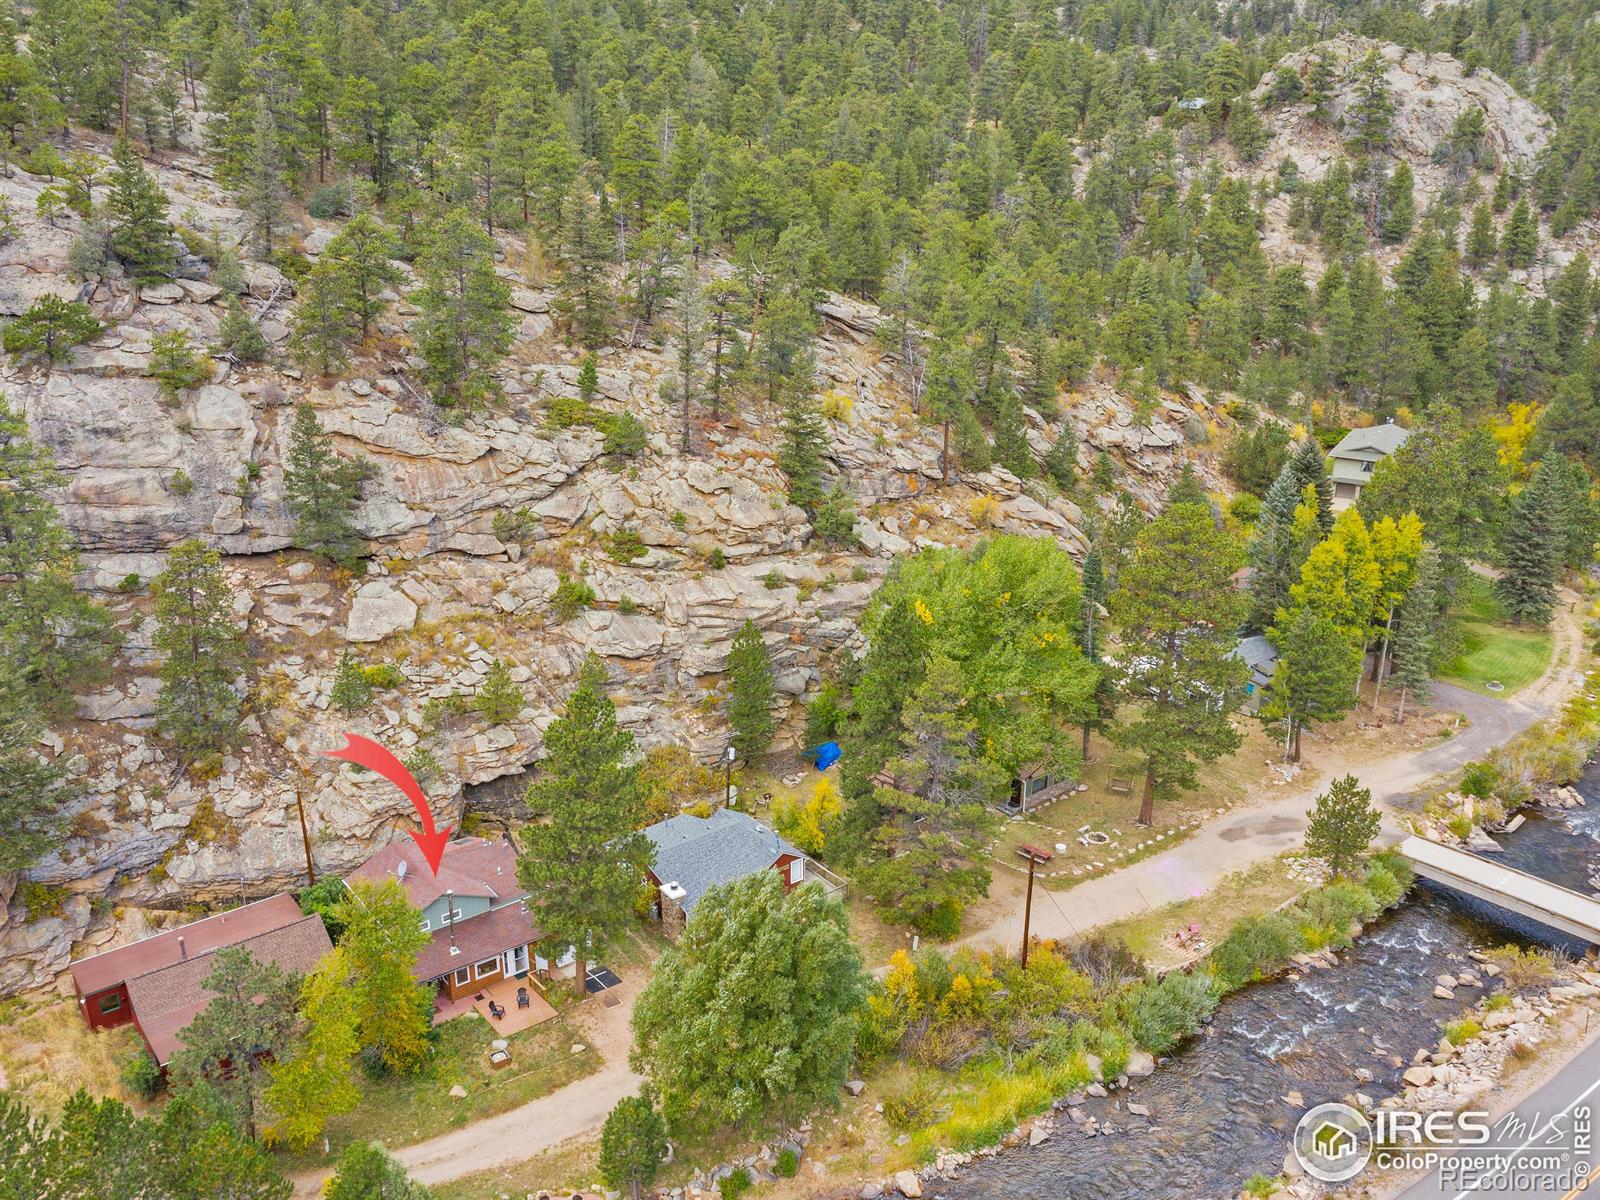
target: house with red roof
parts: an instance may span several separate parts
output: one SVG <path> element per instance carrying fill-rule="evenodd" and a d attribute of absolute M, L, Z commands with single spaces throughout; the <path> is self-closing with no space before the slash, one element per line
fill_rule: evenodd
<path fill-rule="evenodd" d="M 347 881 L 396 879 L 404 889 L 432 942 L 419 953 L 413 975 L 453 1001 L 504 978 L 527 976 L 533 961 L 533 947 L 543 937 L 533 924 L 525 904 L 525 894 L 516 880 L 516 852 L 509 840 L 465 837 L 447 843 L 437 874 L 430 869 L 418 845 L 410 838 L 402 838 L 380 851 L 349 876 Z"/>
<path fill-rule="evenodd" d="M 181 1045 L 180 1034 L 214 997 L 205 984 L 214 967 L 214 954 L 224 948 L 241 948 L 257 959 L 301 974 L 311 971 L 332 948 L 321 916 L 303 914 L 293 895 L 279 894 L 75 961 L 69 966 L 82 1017 L 93 1030 L 133 1024 L 162 1068 Z"/>

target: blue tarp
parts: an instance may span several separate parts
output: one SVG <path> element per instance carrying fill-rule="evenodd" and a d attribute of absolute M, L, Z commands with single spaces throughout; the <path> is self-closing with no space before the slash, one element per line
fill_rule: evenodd
<path fill-rule="evenodd" d="M 830 741 L 822 744 L 815 749 L 814 756 L 816 768 L 820 771 L 826 770 L 839 761 L 842 753 L 837 742 Z"/>

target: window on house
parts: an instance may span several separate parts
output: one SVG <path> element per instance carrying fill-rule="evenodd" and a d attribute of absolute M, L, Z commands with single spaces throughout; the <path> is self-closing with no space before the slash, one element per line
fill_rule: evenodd
<path fill-rule="evenodd" d="M 476 978 L 481 979 L 491 975 L 499 973 L 501 960 L 497 957 L 480 961 L 473 966 L 474 973 Z"/>
<path fill-rule="evenodd" d="M 1371 473 L 1374 467 L 1374 463 L 1370 461 L 1363 461 L 1362 466 L 1362 471 L 1365 473 Z"/>
<path fill-rule="evenodd" d="M 454 973 L 454 981 L 456 985 L 465 985 L 471 982 L 471 973 L 469 968 L 464 967 L 457 969 Z"/>
<path fill-rule="evenodd" d="M 1034 796 L 1046 789 L 1050 783 L 1049 776 L 1040 775 L 1026 781 L 1024 789 L 1027 796 Z"/>
<path fill-rule="evenodd" d="M 796 885 L 804 881 L 804 860 L 797 858 L 791 862 L 789 884 Z"/>
<path fill-rule="evenodd" d="M 421 930 L 425 932 L 429 932 L 431 927 L 429 919 L 423 918 L 420 923 Z"/>
<path fill-rule="evenodd" d="M 101 1015 L 107 1015 L 122 1010 L 122 997 L 119 992 L 101 996 L 98 1002 L 98 1010 Z"/>

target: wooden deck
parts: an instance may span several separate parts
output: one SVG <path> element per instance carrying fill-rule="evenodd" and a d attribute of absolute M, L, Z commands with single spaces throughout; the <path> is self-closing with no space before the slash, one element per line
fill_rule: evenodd
<path fill-rule="evenodd" d="M 509 1036 L 541 1024 L 556 1017 L 556 1011 L 543 996 L 540 989 L 531 979 L 514 977 L 495 981 L 473 993 L 471 1004 L 499 1036 Z M 523 1008 L 517 1007 L 517 991 L 519 987 L 526 988 L 529 1004 Z M 491 1016 L 489 1005 L 491 1000 L 505 1010 L 505 1016 L 497 1020 Z"/>

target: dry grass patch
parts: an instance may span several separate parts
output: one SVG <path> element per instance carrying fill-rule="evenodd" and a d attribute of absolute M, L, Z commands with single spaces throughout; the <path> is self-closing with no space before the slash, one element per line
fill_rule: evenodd
<path fill-rule="evenodd" d="M 140 1043 L 131 1025 L 96 1033 L 85 1026 L 72 999 L 60 999 L 40 1003 L 18 998 L 0 1008 L 5 1017 L 0 1024 L 0 1066 L 6 1090 L 22 1095 L 34 1110 L 54 1116 L 80 1087 L 97 1097 L 114 1097 L 132 1102 L 132 1096 L 121 1085 L 119 1075 L 122 1061 L 133 1056 Z"/>
<path fill-rule="evenodd" d="M 1268 913 L 1302 893 L 1310 885 L 1290 874 L 1288 855 L 1264 860 L 1229 875 L 1205 893 L 1112 924 L 1097 932 L 1122 942 L 1157 971 L 1177 966 L 1195 956 L 1196 949 L 1177 945 L 1174 932 L 1198 924 L 1201 937 L 1211 944 L 1221 939 L 1240 917 Z"/>

